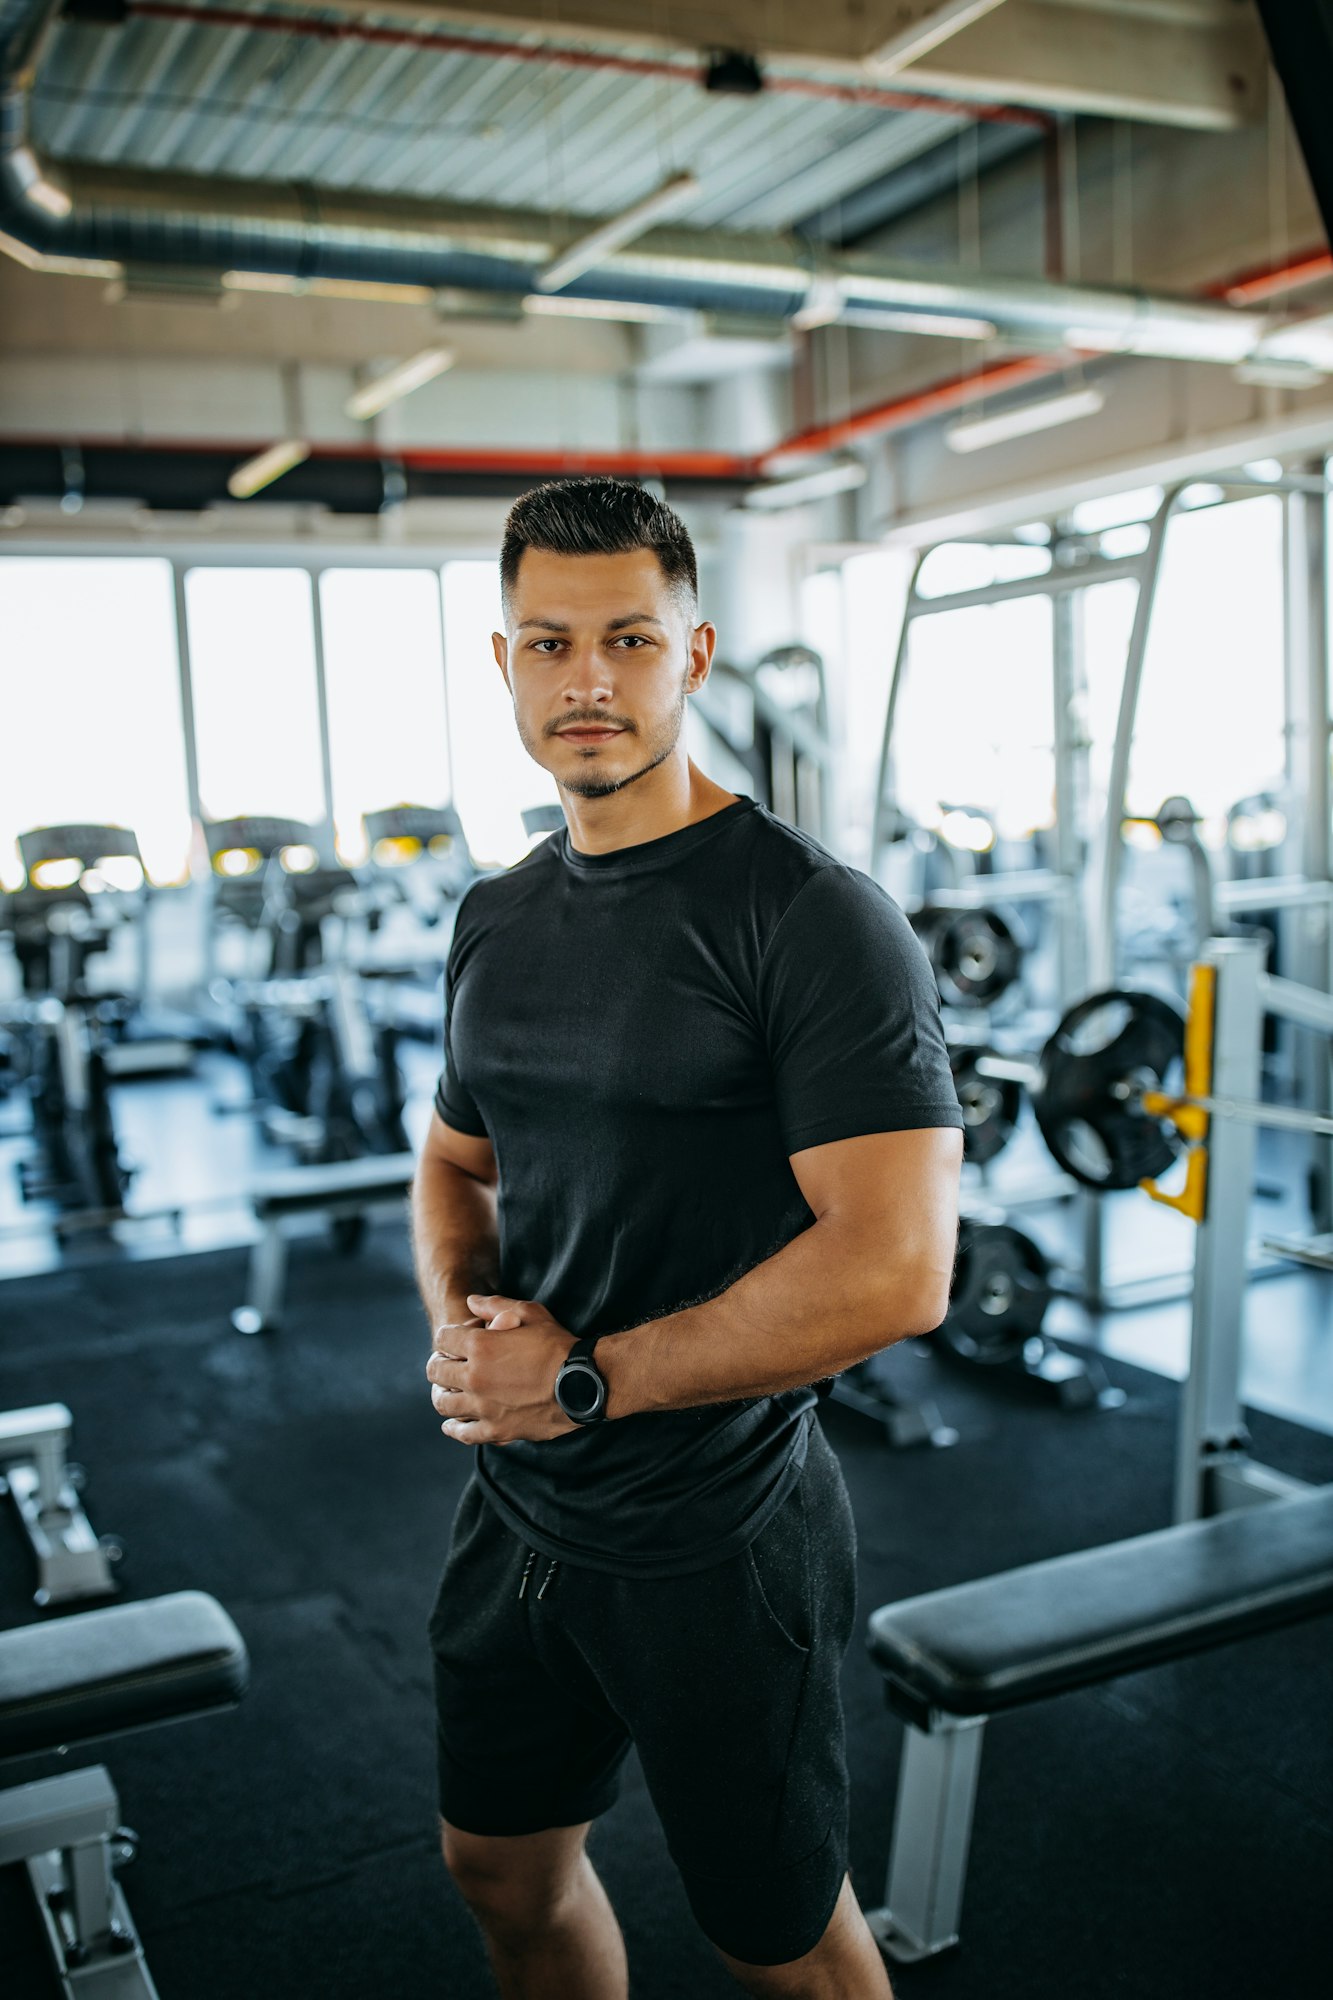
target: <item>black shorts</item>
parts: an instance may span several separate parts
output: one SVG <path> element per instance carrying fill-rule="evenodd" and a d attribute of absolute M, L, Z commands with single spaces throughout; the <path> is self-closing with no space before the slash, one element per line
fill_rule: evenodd
<path fill-rule="evenodd" d="M 855 1530 L 841 1469 L 817 1422 L 812 1422 L 806 1464 L 795 1486 L 748 1548 L 711 1568 L 671 1579 L 623 1579 L 532 1556 L 487 1505 L 474 1479 L 461 1497 L 430 1629 L 435 1669 L 441 1814 L 452 1826 L 478 1835 L 518 1835 L 594 1820 L 617 1800 L 620 1768 L 632 1742 L 697 1922 L 712 1943 L 744 1963 L 783 1964 L 815 1947 L 831 1918 L 847 1869 L 848 1783 L 839 1672 L 855 1623 Z"/>

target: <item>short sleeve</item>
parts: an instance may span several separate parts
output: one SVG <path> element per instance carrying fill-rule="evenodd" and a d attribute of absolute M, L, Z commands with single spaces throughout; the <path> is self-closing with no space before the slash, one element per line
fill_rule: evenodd
<path fill-rule="evenodd" d="M 444 1066 L 438 1082 L 434 1100 L 434 1109 L 442 1120 L 453 1129 L 466 1135 L 480 1138 L 489 1136 L 485 1122 L 474 1100 L 459 1076 L 452 1052 L 450 1026 L 455 986 L 459 967 L 459 932 L 456 926 L 445 973 L 444 1054 Z"/>
<path fill-rule="evenodd" d="M 829 866 L 810 878 L 786 911 L 771 938 L 760 970 L 759 995 L 774 1077 L 780 1119 L 788 1154 L 837 1140 L 883 1131 L 963 1126 L 941 1021 L 938 990 L 925 952 L 900 907 L 868 877 L 849 867 Z"/>

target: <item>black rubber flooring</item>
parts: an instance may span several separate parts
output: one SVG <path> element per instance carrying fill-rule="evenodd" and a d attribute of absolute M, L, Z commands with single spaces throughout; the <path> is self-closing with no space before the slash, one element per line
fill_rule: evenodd
<path fill-rule="evenodd" d="M 280 1335 L 247 1341 L 226 1323 L 245 1281 L 243 1252 L 72 1270 L 0 1285 L 0 1408 L 58 1399 L 72 1407 L 93 1525 L 124 1538 L 127 1595 L 200 1587 L 220 1597 L 247 1636 L 253 1691 L 237 1711 L 122 1738 L 76 1756 L 108 1763 L 142 1852 L 123 1878 L 163 2000 L 480 2000 L 491 1991 L 480 1941 L 436 1857 L 428 1665 L 423 1630 L 469 1454 L 440 1436 L 423 1379 L 427 1335 L 401 1231 L 381 1227 L 351 1260 L 310 1239 L 293 1247 L 290 1319 Z M 1234 1991 L 1256 2000 L 1323 2000 L 1330 1990 L 1327 1918 L 1333 1865 L 1333 1620 L 1325 1619 L 1003 1718 L 988 1730 L 960 1951 L 894 1976 L 902 2000 L 1095 2000 L 1104 1994 L 1163 2000 Z M 933 1394 L 963 1437 L 955 1450 L 889 1453 L 875 1427 L 832 1405 L 821 1418 L 845 1468 L 859 1526 L 862 1611 L 905 1594 L 1162 1525 L 1169 1519 L 1175 1387 L 1162 1378 L 1109 1362 L 1130 1400 L 1118 1413 L 1069 1416 L 1014 1385 L 949 1368 L 914 1343 L 885 1364 L 902 1390 Z M 694 1926 L 633 1758 L 621 1798 L 589 1843 L 626 1931 L 634 2000 L 700 2000 L 737 1991 Z M 901 1737 L 858 1642 L 843 1670 L 853 1776 L 852 1873 L 863 1903 L 880 1900 Z M 0 1870 L 0 1984 L 9 2000 L 42 2000 L 53 1991 L 20 1870 Z M 1258 1455 L 1296 1474 L 1333 1480 L 1333 1438 L 1255 1414 Z M 14 1523 L 0 1516 L 0 1621 L 32 1619 L 25 1545 Z M 50 1761 L 10 1762 L 5 1783 L 43 1775 Z"/>

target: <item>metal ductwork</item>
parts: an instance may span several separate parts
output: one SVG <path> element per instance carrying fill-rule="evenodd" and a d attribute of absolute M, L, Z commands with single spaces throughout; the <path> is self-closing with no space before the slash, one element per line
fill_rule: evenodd
<path fill-rule="evenodd" d="M 53 3 L 7 54 L 0 75 L 0 227 L 29 257 L 286 275 L 295 280 L 357 280 L 519 296 L 532 292 L 537 273 L 569 240 L 569 230 L 549 215 L 331 192 L 276 183 L 216 180 L 67 162 L 48 167 L 28 135 L 28 104 L 36 69 L 59 16 Z M 1333 325 L 1207 302 L 900 263 L 866 254 L 834 252 L 780 236 L 657 227 L 565 288 L 568 297 L 789 319 L 816 297 L 862 326 L 910 313 L 924 332 L 939 318 L 942 333 L 956 332 L 963 318 L 1031 349 L 1169 357 L 1227 364 L 1260 363 L 1298 379 L 1333 370 Z"/>

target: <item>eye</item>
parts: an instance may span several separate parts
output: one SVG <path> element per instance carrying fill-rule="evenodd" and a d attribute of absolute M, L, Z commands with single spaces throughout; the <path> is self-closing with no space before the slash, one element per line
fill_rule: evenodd
<path fill-rule="evenodd" d="M 639 649 L 650 642 L 642 635 L 626 634 L 619 637 L 612 643 L 628 648 Z"/>
<path fill-rule="evenodd" d="M 532 651 L 545 652 L 549 649 L 557 649 L 562 643 L 559 639 L 547 638 L 532 643 Z"/>

